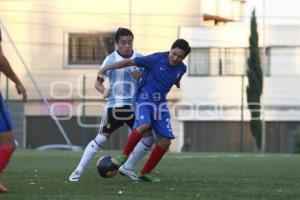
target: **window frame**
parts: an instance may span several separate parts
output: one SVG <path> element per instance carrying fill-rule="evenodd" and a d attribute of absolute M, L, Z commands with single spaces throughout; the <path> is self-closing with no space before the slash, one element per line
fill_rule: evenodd
<path fill-rule="evenodd" d="M 191 60 L 193 52 L 193 49 L 203 49 L 207 50 L 207 53 L 209 57 L 210 53 L 209 50 L 212 48 L 206 47 L 198 48 L 197 46 L 196 48 L 192 48 L 192 50 L 189 56 L 188 57 L 188 64 L 189 62 L 188 71 L 187 69 L 188 73 L 188 76 L 191 77 L 206 76 L 210 76 L 210 68 L 208 67 L 208 73 L 199 74 L 191 73 L 191 68 L 189 66 L 191 66 L 192 61 Z M 208 57 L 208 65 L 209 67 L 210 65 L 210 61 Z"/>
<path fill-rule="evenodd" d="M 71 30 L 67 30 L 69 31 L 64 31 L 63 36 L 63 65 L 64 69 L 88 69 L 99 68 L 101 65 L 103 61 L 98 64 L 70 64 L 69 61 L 69 42 L 70 34 L 111 34 L 111 38 L 112 36 L 114 50 L 113 51 L 117 48 L 116 47 L 114 43 L 114 32 L 112 31 L 85 31 Z M 109 54 L 111 53 L 110 51 Z"/>
<path fill-rule="evenodd" d="M 191 77 L 209 77 L 224 76 L 222 77 L 231 76 L 239 76 L 246 75 L 247 73 L 248 66 L 247 61 L 249 57 L 249 47 L 194 47 L 193 46 L 192 51 L 193 53 L 193 49 L 207 49 L 208 51 L 208 73 L 199 74 L 191 73 L 193 70 L 189 69 L 188 72 L 188 76 Z M 232 68 L 228 65 L 228 59 L 226 58 L 229 58 L 227 52 L 232 52 L 230 51 L 235 49 L 242 49 L 244 50 L 245 58 L 245 64 L 244 73 L 242 74 L 239 73 L 233 74 L 226 73 L 227 70 Z M 264 74 L 264 76 L 270 76 L 270 70 L 271 72 L 270 65 L 270 59 L 271 55 L 270 52 L 272 47 L 267 47 L 265 48 L 266 54 L 266 69 L 262 69 Z M 213 51 L 218 52 L 219 52 L 218 57 L 218 65 L 216 69 L 215 70 L 210 67 L 212 67 L 211 58 L 210 56 L 212 55 Z M 194 54 L 190 54 L 188 60 L 189 58 L 189 65 L 188 67 L 190 68 L 192 61 L 192 55 Z M 261 46 L 260 49 L 260 55 L 262 55 L 262 51 L 263 49 Z M 262 60 L 262 56 L 261 59 L 261 64 L 263 64 Z M 214 73 L 217 69 L 218 73 Z"/>

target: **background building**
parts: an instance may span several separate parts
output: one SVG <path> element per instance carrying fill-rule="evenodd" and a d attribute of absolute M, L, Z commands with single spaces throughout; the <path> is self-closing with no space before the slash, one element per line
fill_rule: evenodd
<path fill-rule="evenodd" d="M 254 143 L 249 127 L 250 113 L 247 107 L 246 94 L 247 80 L 246 75 L 248 53 L 248 37 L 250 33 L 249 25 L 234 23 L 219 27 L 181 27 L 181 36 L 188 39 L 193 49 L 188 61 L 189 67 L 188 75 L 184 78 L 182 90 L 182 106 L 179 106 L 178 116 L 183 122 L 182 128 L 186 138 L 191 138 L 191 149 L 205 151 L 253 151 Z M 300 26 L 281 26 L 271 25 L 264 28 L 260 26 L 259 31 L 262 64 L 264 73 L 264 84 L 262 117 L 265 122 L 266 152 L 293 152 L 295 131 L 300 124 L 300 112 L 299 108 L 300 92 L 297 86 L 300 84 L 299 57 L 300 52 L 298 35 L 300 30 Z"/>
<path fill-rule="evenodd" d="M 245 1 L 229 0 L 199 0 L 195 1 L 175 0 L 171 3 L 167 0 L 153 1 L 139 0 L 117 1 L 119 0 L 105 1 L 100 0 L 74 1 L 45 0 L 47 1 L 0 1 L 0 16 L 3 35 L 3 47 L 7 56 L 11 63 L 24 80 L 28 89 L 29 99 L 26 104 L 21 103 L 12 86 L 7 87 L 6 80 L 1 79 L 1 90 L 10 100 L 9 105 L 14 114 L 18 142 L 22 147 L 33 148 L 47 144 L 66 142 L 50 115 L 45 103 L 34 86 L 24 67 L 21 59 L 14 49 L 15 45 L 32 74 L 38 86 L 48 100 L 52 111 L 59 117 L 59 121 L 73 144 L 83 145 L 96 135 L 101 115 L 105 102 L 94 89 L 95 74 L 104 58 L 108 53 L 114 50 L 113 32 L 120 26 L 131 28 L 135 35 L 135 50 L 147 54 L 157 51 L 164 51 L 169 49 L 172 42 L 179 37 L 187 38 L 191 43 L 194 49 L 191 55 L 186 61 L 190 66 L 188 75 L 185 79 L 182 91 L 174 88 L 169 96 L 170 106 L 174 113 L 173 128 L 177 134 L 177 138 L 172 145 L 171 150 L 180 151 L 187 136 L 193 139 L 192 150 L 215 151 L 238 151 L 240 130 L 238 108 L 241 97 L 241 76 L 244 72 L 247 52 L 247 39 L 249 35 L 248 26 L 224 26 L 229 22 L 239 22 L 243 20 Z M 197 119 L 193 121 L 186 120 L 184 113 L 179 105 L 187 103 L 191 91 L 200 95 L 193 100 L 206 106 L 218 105 L 222 111 L 233 112 L 235 122 L 218 119 L 217 123 L 209 123 L 206 119 L 202 122 Z M 123 129 L 120 134 L 116 134 L 106 148 L 120 148 L 123 144 L 129 130 Z M 252 151 L 251 138 L 246 124 L 245 129 L 245 150 Z M 216 143 L 214 132 L 222 133 L 226 126 L 232 135 L 225 135 L 217 140 L 225 144 Z M 195 129 L 198 133 L 196 139 L 193 135 Z M 162 8 L 157 10 L 157 4 Z M 220 69 L 220 60 L 222 65 Z"/>

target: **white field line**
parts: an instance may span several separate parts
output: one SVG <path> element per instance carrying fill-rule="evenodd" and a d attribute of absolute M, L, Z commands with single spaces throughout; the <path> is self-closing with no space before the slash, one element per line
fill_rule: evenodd
<path fill-rule="evenodd" d="M 177 159 L 185 159 L 202 158 L 232 158 L 249 157 L 261 157 L 261 158 L 277 156 L 280 157 L 291 157 L 295 155 L 296 154 L 227 154 L 229 155 L 223 154 L 225 155 L 220 154 L 218 155 L 170 155 L 169 157 Z"/>
<path fill-rule="evenodd" d="M 178 159 L 185 159 L 200 158 L 228 158 L 241 157 L 241 155 L 237 155 L 238 154 L 234 155 L 181 155 L 183 156 L 177 155 L 173 156 L 171 155 L 170 157 Z"/>

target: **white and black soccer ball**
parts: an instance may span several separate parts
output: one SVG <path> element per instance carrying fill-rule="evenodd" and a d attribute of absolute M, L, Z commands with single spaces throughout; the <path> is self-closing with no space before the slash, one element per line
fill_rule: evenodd
<path fill-rule="evenodd" d="M 109 156 L 105 155 L 107 156 L 102 156 L 97 162 L 97 163 L 96 167 L 99 174 L 101 176 L 105 178 L 110 178 L 114 177 L 117 173 L 119 168 L 117 164 L 116 165 L 117 161 L 115 159 L 110 156 Z"/>

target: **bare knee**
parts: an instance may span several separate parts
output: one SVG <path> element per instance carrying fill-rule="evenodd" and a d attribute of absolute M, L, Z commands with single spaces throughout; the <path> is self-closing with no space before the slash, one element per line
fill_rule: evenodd
<path fill-rule="evenodd" d="M 13 151 L 16 149 L 17 145 L 16 146 L 14 135 L 12 131 L 8 131 L 10 132 L 1 133 L 0 136 L 0 145 L 6 145 L 10 147 Z"/>
<path fill-rule="evenodd" d="M 161 148 L 168 150 L 171 144 L 171 140 L 167 138 L 161 138 L 158 143 Z"/>
<path fill-rule="evenodd" d="M 17 147 L 16 143 L 14 141 L 11 145 L 12 152 L 13 150 L 14 152 Z"/>
<path fill-rule="evenodd" d="M 140 126 L 136 129 L 142 134 L 146 133 L 146 132 L 151 130 L 151 126 L 152 125 L 144 124 Z"/>
<path fill-rule="evenodd" d="M 145 137 L 149 137 L 153 136 L 153 134 L 152 129 L 148 130 L 142 135 Z"/>
<path fill-rule="evenodd" d="M 109 139 L 112 133 L 108 133 L 104 132 L 100 134 L 104 135 L 107 139 Z"/>

